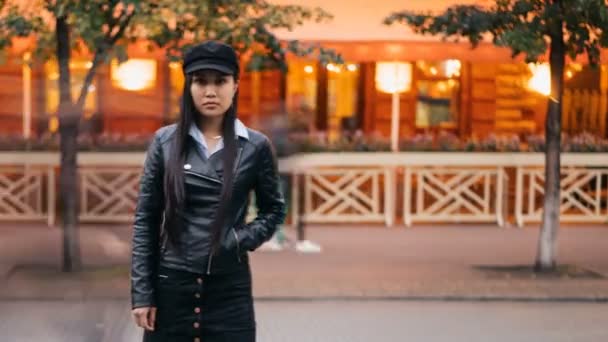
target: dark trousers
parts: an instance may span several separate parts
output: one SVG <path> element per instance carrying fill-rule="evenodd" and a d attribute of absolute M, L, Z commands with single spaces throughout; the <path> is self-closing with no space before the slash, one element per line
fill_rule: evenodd
<path fill-rule="evenodd" d="M 144 342 L 179 342 L 184 341 L 193 342 L 218 342 L 222 341 L 241 342 L 255 342 L 255 318 L 252 295 L 251 274 L 248 263 L 243 263 L 241 268 L 229 274 L 213 275 L 204 275 L 176 270 L 161 268 L 159 272 L 155 291 L 157 304 L 157 310 L 155 332 L 144 332 Z"/>

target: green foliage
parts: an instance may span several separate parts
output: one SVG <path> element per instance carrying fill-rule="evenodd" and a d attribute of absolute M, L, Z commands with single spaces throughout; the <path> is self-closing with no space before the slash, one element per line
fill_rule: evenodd
<path fill-rule="evenodd" d="M 40 17 L 38 16 L 32 15 L 30 11 L 26 13 L 13 4 L 9 4 L 6 0 L 0 0 L 0 28 L 0 59 L 4 60 L 5 50 L 6 47 L 11 46 L 13 37 L 27 37 L 42 30 L 45 26 Z"/>
<path fill-rule="evenodd" d="M 299 56 L 312 55 L 324 62 L 341 62 L 341 58 L 334 51 L 323 49 L 320 45 L 306 44 L 297 41 L 281 42 L 272 31 L 279 29 L 291 30 L 307 21 L 328 21 L 333 17 L 322 9 L 293 5 L 275 5 L 263 0 L 109 0 L 87 0 L 32 1 L 30 6 L 17 6 L 14 2 L 3 0 L 0 4 L 0 50 L 10 44 L 13 37 L 35 36 L 35 58 L 46 61 L 54 57 L 56 45 L 54 30 L 54 18 L 65 17 L 70 25 L 70 36 L 72 47 L 77 50 L 84 46 L 98 58 L 100 63 L 117 57 L 121 62 L 127 59 L 126 46 L 134 41 L 147 41 L 152 47 L 165 48 L 170 59 L 177 60 L 192 44 L 205 39 L 216 39 L 230 44 L 242 53 L 254 56 L 248 69 L 280 68 L 286 70 L 285 57 L 289 52 Z"/>
<path fill-rule="evenodd" d="M 608 47 L 608 7 L 604 0 L 569 0 L 555 1 L 533 0 L 499 0 L 488 6 L 470 5 L 457 5 L 450 7 L 437 16 L 430 13 L 417 13 L 410 11 L 404 11 L 393 13 L 386 18 L 384 23 L 388 25 L 399 23 L 409 26 L 417 33 L 435 35 L 441 35 L 446 39 L 457 40 L 461 38 L 468 39 L 474 47 L 486 38 L 491 39 L 494 44 L 511 48 L 514 56 L 524 54 L 527 61 L 536 61 L 547 52 L 550 39 L 562 34 L 565 38 L 566 50 L 570 57 L 586 54 L 591 64 L 599 63 L 600 47 Z M 555 22 L 563 21 L 560 33 L 560 27 L 555 28 Z"/>
<path fill-rule="evenodd" d="M 251 57 L 247 70 L 257 70 L 276 68 L 286 71 L 286 55 L 291 52 L 298 56 L 311 55 L 323 62 L 342 62 L 339 55 L 318 45 L 307 45 L 296 41 L 282 42 L 272 31 L 279 29 L 291 30 L 307 21 L 322 21 L 331 19 L 331 15 L 319 8 L 311 8 L 294 5 L 273 5 L 264 0 L 59 0 L 52 1 L 31 0 L 24 6 L 13 1 L 0 0 L 0 62 L 4 58 L 3 53 L 15 37 L 35 37 L 33 61 L 44 61 L 57 59 L 59 55 L 57 40 L 65 41 L 72 49 L 79 51 L 84 47 L 93 55 L 92 62 L 74 105 L 81 110 L 85 102 L 89 87 L 100 64 L 116 59 L 120 62 L 128 60 L 127 45 L 136 42 L 148 42 L 148 49 L 159 48 L 165 49 L 170 60 L 179 60 L 184 51 L 196 43 L 206 39 L 219 40 L 234 46 L 240 53 Z M 58 20 L 65 21 L 68 26 L 69 35 L 63 34 L 59 38 L 54 26 Z M 69 73 L 60 69 L 60 79 L 68 80 L 64 85 L 60 84 L 61 93 L 70 92 L 66 87 L 69 82 Z"/>
<path fill-rule="evenodd" d="M 291 30 L 307 21 L 317 22 L 329 20 L 333 17 L 322 9 L 291 5 L 272 5 L 265 1 L 246 1 L 224 0 L 206 1 L 192 0 L 170 1 L 164 0 L 142 6 L 142 15 L 135 18 L 137 23 L 128 34 L 131 39 L 143 38 L 152 42 L 159 47 L 166 47 L 171 60 L 179 59 L 185 49 L 189 48 L 191 43 L 206 39 L 214 39 L 223 41 L 232 45 L 242 54 L 250 54 L 252 58 L 247 70 L 258 70 L 272 68 L 286 69 L 285 58 L 288 52 L 299 56 L 312 55 L 323 61 L 327 60 L 337 62 L 341 61 L 338 55 L 319 46 L 295 41 L 282 42 L 272 32 L 278 29 Z"/>

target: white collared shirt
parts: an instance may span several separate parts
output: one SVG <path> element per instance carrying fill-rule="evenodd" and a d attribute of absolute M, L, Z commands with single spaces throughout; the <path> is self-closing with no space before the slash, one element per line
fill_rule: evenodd
<path fill-rule="evenodd" d="M 189 135 L 196 141 L 199 152 L 207 158 L 224 148 L 223 138 L 220 139 L 211 152 L 209 150 L 204 134 L 200 130 L 196 124 L 192 124 L 189 131 Z M 235 137 L 242 137 L 248 140 L 249 138 L 247 127 L 237 118 L 234 125 L 235 129 Z"/>

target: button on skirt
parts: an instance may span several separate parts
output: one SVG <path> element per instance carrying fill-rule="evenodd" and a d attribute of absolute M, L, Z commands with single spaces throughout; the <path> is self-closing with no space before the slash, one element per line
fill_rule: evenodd
<path fill-rule="evenodd" d="M 221 341 L 250 342 L 255 342 L 255 318 L 252 294 L 251 272 L 248 263 L 244 263 L 241 268 L 229 274 L 207 275 L 163 268 L 159 269 L 155 292 L 157 309 L 155 331 L 144 333 L 143 342 L 179 342 L 184 341 L 193 342 L 217 342 Z"/>

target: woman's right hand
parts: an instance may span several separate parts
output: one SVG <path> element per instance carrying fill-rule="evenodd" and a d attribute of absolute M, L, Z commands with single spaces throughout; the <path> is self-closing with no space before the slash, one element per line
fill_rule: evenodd
<path fill-rule="evenodd" d="M 140 307 L 132 310 L 132 315 L 137 325 L 142 328 L 149 331 L 154 331 L 155 322 L 156 318 L 156 314 L 157 308 L 155 307 Z"/>

